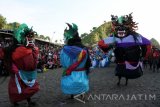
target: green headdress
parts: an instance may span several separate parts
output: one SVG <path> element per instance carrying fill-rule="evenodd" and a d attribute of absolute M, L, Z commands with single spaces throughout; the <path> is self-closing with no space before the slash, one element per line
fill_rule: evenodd
<path fill-rule="evenodd" d="M 33 33 L 32 27 L 30 30 L 26 24 L 22 24 L 17 28 L 19 29 L 15 29 L 14 32 L 14 37 L 17 39 L 18 43 L 23 44 L 25 43 L 25 37 L 30 34 L 32 33 Z M 32 35 L 33 35 L 34 34 L 32 34 Z"/>
<path fill-rule="evenodd" d="M 125 18 L 126 17 L 122 16 L 118 18 L 118 22 L 119 24 L 123 24 L 124 20 L 125 22 Z"/>
<path fill-rule="evenodd" d="M 78 34 L 78 26 L 75 24 L 73 22 L 71 26 L 69 23 L 66 23 L 69 27 L 68 31 L 67 28 L 64 30 L 64 36 L 65 40 L 68 40 L 72 38 L 76 35 Z"/>

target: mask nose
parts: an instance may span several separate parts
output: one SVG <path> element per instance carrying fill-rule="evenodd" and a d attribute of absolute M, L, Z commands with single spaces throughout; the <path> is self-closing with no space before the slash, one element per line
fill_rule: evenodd
<path fill-rule="evenodd" d="M 120 26 L 118 26 L 117 29 L 119 31 L 124 31 L 125 29 L 126 28 L 122 25 Z"/>
<path fill-rule="evenodd" d="M 28 41 L 32 41 L 34 39 L 32 38 L 28 38 Z"/>

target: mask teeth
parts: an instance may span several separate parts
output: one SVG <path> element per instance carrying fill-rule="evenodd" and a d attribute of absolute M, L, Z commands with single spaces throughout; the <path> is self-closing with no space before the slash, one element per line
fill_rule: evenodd
<path fill-rule="evenodd" d="M 118 33 L 125 33 L 125 30 L 121 31 L 118 31 Z"/>
<path fill-rule="evenodd" d="M 34 41 L 32 40 L 29 41 L 27 37 L 27 42 L 26 46 L 31 46 L 29 45 L 35 46 Z"/>
<path fill-rule="evenodd" d="M 29 45 L 35 46 L 34 42 L 32 41 L 28 41 L 26 46 L 31 46 Z"/>

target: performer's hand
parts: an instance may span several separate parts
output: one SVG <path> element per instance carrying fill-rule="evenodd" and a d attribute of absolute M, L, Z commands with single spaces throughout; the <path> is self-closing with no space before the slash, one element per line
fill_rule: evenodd
<path fill-rule="evenodd" d="M 115 48 L 116 46 L 116 42 L 112 42 L 114 43 L 109 44 L 109 48 Z"/>

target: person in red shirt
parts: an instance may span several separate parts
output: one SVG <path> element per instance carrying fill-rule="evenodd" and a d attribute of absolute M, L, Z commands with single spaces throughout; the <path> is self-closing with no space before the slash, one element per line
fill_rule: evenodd
<path fill-rule="evenodd" d="M 159 49 L 154 47 L 151 49 L 153 50 L 152 57 L 152 65 L 153 69 L 152 69 L 154 73 L 156 69 L 158 73 L 158 70 L 159 66 L 158 68 L 159 58 L 160 56 Z"/>

